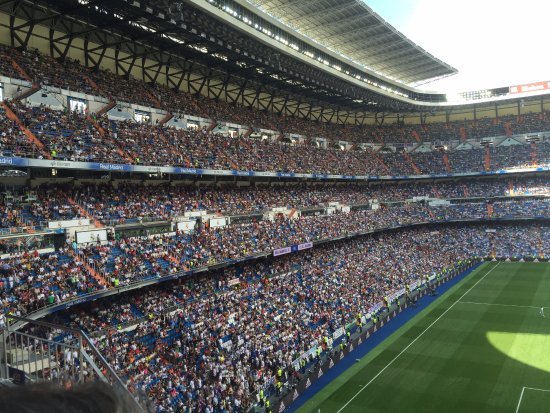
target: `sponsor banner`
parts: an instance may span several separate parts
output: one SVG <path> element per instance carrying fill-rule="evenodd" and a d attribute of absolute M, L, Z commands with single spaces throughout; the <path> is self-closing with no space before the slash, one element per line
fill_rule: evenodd
<path fill-rule="evenodd" d="M 277 249 L 273 251 L 273 256 L 278 256 L 288 254 L 292 252 L 292 248 L 290 247 L 287 247 L 283 248 Z"/>
<path fill-rule="evenodd" d="M 203 174 L 206 175 L 210 175 L 223 176 L 232 175 L 232 171 L 225 170 L 227 171 L 221 170 L 203 170 Z"/>
<path fill-rule="evenodd" d="M 192 217 L 190 218 L 196 217 L 200 217 L 206 215 L 207 215 L 207 211 L 203 210 L 199 211 L 190 211 L 184 212 L 184 217 Z"/>
<path fill-rule="evenodd" d="M 238 278 L 233 278 L 228 281 L 228 286 L 231 286 L 240 284 L 240 279 Z"/>
<path fill-rule="evenodd" d="M 389 297 L 388 296 L 390 304 L 391 303 L 396 299 L 399 297 L 404 295 L 406 290 L 405 289 L 404 287 L 393 294 Z"/>
<path fill-rule="evenodd" d="M 175 172 L 175 173 L 179 174 L 196 175 L 202 175 L 203 173 L 203 169 L 192 168 L 176 167 L 178 168 L 174 168 Z"/>
<path fill-rule="evenodd" d="M 339 327 L 333 334 L 333 340 L 336 340 L 343 335 L 344 335 L 345 329 L 344 331 L 344 327 Z"/>
<path fill-rule="evenodd" d="M 23 158 L 13 157 L 8 157 L 0 156 L 0 165 L 24 166 L 28 166 L 28 160 Z"/>
<path fill-rule="evenodd" d="M 255 171 L 254 174 L 255 176 L 268 177 L 274 177 L 275 175 L 275 173 L 271 172 L 259 172 Z"/>
<path fill-rule="evenodd" d="M 374 313 L 381 309 L 383 306 L 384 305 L 383 302 L 380 302 L 375 304 L 369 309 L 369 313 Z"/>
<path fill-rule="evenodd" d="M 135 171 L 134 166 L 130 165 L 120 164 L 98 163 L 90 163 L 88 168 L 87 169 L 99 170 L 110 171 L 121 171 L 126 172 Z M 70 165 L 65 165 L 62 167 L 70 167 Z"/>
<path fill-rule="evenodd" d="M 91 220 L 82 218 L 82 219 L 67 220 L 59 221 L 49 221 L 48 224 L 48 229 L 66 228 L 79 227 L 84 226 L 88 226 L 90 225 L 90 221 Z"/>
<path fill-rule="evenodd" d="M 239 176 L 255 176 L 255 173 L 252 171 L 244 171 L 235 170 L 231 171 L 232 175 Z"/>
<path fill-rule="evenodd" d="M 512 86 L 509 89 L 509 93 L 512 94 L 522 93 L 533 92 L 550 89 L 550 81 L 542 81 L 540 82 L 536 82 L 527 84 Z"/>
<path fill-rule="evenodd" d="M 175 172 L 173 167 L 166 167 L 156 166 L 150 165 L 152 166 L 135 166 L 133 167 L 133 171 L 137 172 L 158 173 L 162 172 L 165 173 L 173 173 Z"/>
<path fill-rule="evenodd" d="M 273 251 L 273 256 L 278 256 L 296 252 L 312 248 L 314 243 L 310 242 L 306 242 L 308 243 L 304 243 L 274 250 Z"/>
<path fill-rule="evenodd" d="M 433 175 L 421 175 L 405 176 L 401 175 L 389 176 L 360 176 L 344 175 L 322 174 L 317 173 L 309 174 L 286 172 L 269 172 L 226 170 L 215 170 L 174 166 L 156 166 L 121 164 L 56 160 L 22 158 L 14 157 L 4 157 L 0 156 L 0 165 L 7 165 L 31 167 L 87 170 L 108 171 L 133 172 L 193 175 L 234 176 L 250 176 L 301 178 L 318 179 L 363 180 L 400 180 L 433 177 L 470 176 L 490 175 L 542 171 L 549 171 L 550 167 L 524 168 L 518 168 L 511 170 L 503 170 L 487 172 L 455 173 L 453 174 L 446 173 Z"/>

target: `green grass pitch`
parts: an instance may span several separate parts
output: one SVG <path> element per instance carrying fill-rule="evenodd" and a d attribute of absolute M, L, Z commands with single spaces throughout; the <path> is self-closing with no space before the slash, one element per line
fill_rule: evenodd
<path fill-rule="evenodd" d="M 451 289 L 307 402 L 299 409 L 299 413 L 381 412 L 388 413 L 414 412 L 425 413 L 483 412 L 514 413 L 550 413 L 550 263 L 486 263 Z M 539 314 L 541 305 L 545 307 L 545 319 Z"/>

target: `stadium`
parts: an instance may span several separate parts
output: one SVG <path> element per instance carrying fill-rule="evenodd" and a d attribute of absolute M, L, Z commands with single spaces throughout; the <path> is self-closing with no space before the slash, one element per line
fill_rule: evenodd
<path fill-rule="evenodd" d="M 401 412 L 550 412 L 550 81 L 541 78 L 449 91 L 441 86 L 461 77 L 461 71 L 404 34 L 373 9 L 367 0 L 0 0 L 0 412 L 302 413 Z"/>

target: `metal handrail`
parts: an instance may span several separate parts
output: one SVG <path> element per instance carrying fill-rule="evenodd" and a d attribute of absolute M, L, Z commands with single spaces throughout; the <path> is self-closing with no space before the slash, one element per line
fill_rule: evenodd
<path fill-rule="evenodd" d="M 84 331 L 70 327 L 62 326 L 47 322 L 34 320 L 13 315 L 8 315 L 8 322 L 14 320 L 18 323 L 24 325 L 30 324 L 54 330 L 59 330 L 71 333 L 78 341 L 79 346 L 74 348 L 79 350 L 84 358 L 85 358 L 101 380 L 117 388 L 122 392 L 127 393 L 133 404 L 133 411 L 140 412 L 144 411 L 142 407 L 134 397 L 122 380 L 116 373 L 111 366 L 95 346 L 93 342 Z M 25 334 L 12 329 L 8 326 L 5 333 L 12 333 Z"/>

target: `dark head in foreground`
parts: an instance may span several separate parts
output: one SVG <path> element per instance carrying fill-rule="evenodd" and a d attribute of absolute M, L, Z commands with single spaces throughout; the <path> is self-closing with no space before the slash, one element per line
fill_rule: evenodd
<path fill-rule="evenodd" d="M 70 390 L 49 384 L 43 384 L 20 386 L 0 389 L 0 413 L 119 413 L 135 413 L 135 406 L 127 395 L 118 394 L 116 390 L 101 382 L 73 386 Z"/>

